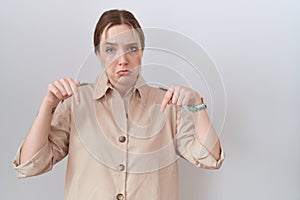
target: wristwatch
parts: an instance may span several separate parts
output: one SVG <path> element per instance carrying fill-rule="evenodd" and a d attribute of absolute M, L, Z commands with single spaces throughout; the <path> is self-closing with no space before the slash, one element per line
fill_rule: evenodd
<path fill-rule="evenodd" d="M 197 105 L 193 106 L 192 105 L 188 105 L 187 104 L 186 109 L 191 112 L 196 112 L 200 110 L 206 109 L 207 107 L 204 101 L 203 97 L 201 97 L 201 103 Z"/>

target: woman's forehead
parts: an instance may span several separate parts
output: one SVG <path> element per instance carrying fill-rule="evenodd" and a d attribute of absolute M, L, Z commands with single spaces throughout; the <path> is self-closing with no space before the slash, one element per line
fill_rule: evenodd
<path fill-rule="evenodd" d="M 116 25 L 109 28 L 105 31 L 103 33 L 101 43 L 105 44 L 106 43 L 114 43 L 118 44 L 119 43 L 139 43 L 139 41 L 138 32 L 130 26 L 125 24 L 121 24 L 123 25 Z"/>

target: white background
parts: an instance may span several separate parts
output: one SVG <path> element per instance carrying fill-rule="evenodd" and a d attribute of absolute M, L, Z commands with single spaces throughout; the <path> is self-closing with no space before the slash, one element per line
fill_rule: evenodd
<path fill-rule="evenodd" d="M 0 200 L 21 199 L 25 200 L 52 199 L 63 199 L 64 179 L 66 160 L 55 166 L 52 172 L 33 178 L 18 180 L 12 166 L 12 161 L 19 145 L 30 127 L 37 112 L 48 83 L 61 77 L 75 76 L 76 71 L 93 47 L 93 31 L 99 17 L 103 11 L 112 8 L 123 8 L 133 12 L 143 27 L 158 27 L 172 29 L 190 37 L 205 48 L 218 67 L 226 88 L 227 102 L 227 115 L 221 138 L 226 154 L 226 159 L 221 169 L 216 171 L 199 169 L 184 161 L 180 160 L 180 199 L 199 200 L 250 200 L 254 199 L 269 200 L 300 200 L 300 174 L 300 119 L 300 65 L 299 51 L 300 39 L 300 3 L 292 0 L 267 0 L 187 1 L 129 1 L 74 1 L 1 0 L 0 5 L 0 52 L 1 88 L 0 191 Z"/>

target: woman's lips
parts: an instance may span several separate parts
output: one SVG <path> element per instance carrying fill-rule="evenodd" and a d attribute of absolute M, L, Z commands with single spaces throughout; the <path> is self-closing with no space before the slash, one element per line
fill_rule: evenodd
<path fill-rule="evenodd" d="M 116 73 L 120 76 L 123 76 L 128 74 L 129 73 L 131 72 L 128 70 L 120 70 Z"/>

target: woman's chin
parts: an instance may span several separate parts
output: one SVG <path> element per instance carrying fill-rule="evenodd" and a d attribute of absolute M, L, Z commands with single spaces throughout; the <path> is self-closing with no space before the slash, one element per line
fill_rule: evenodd
<path fill-rule="evenodd" d="M 119 76 L 118 81 L 117 85 L 118 84 L 127 85 L 131 85 L 137 80 L 138 74 L 129 72 L 129 73 L 124 74 L 121 76 Z"/>

